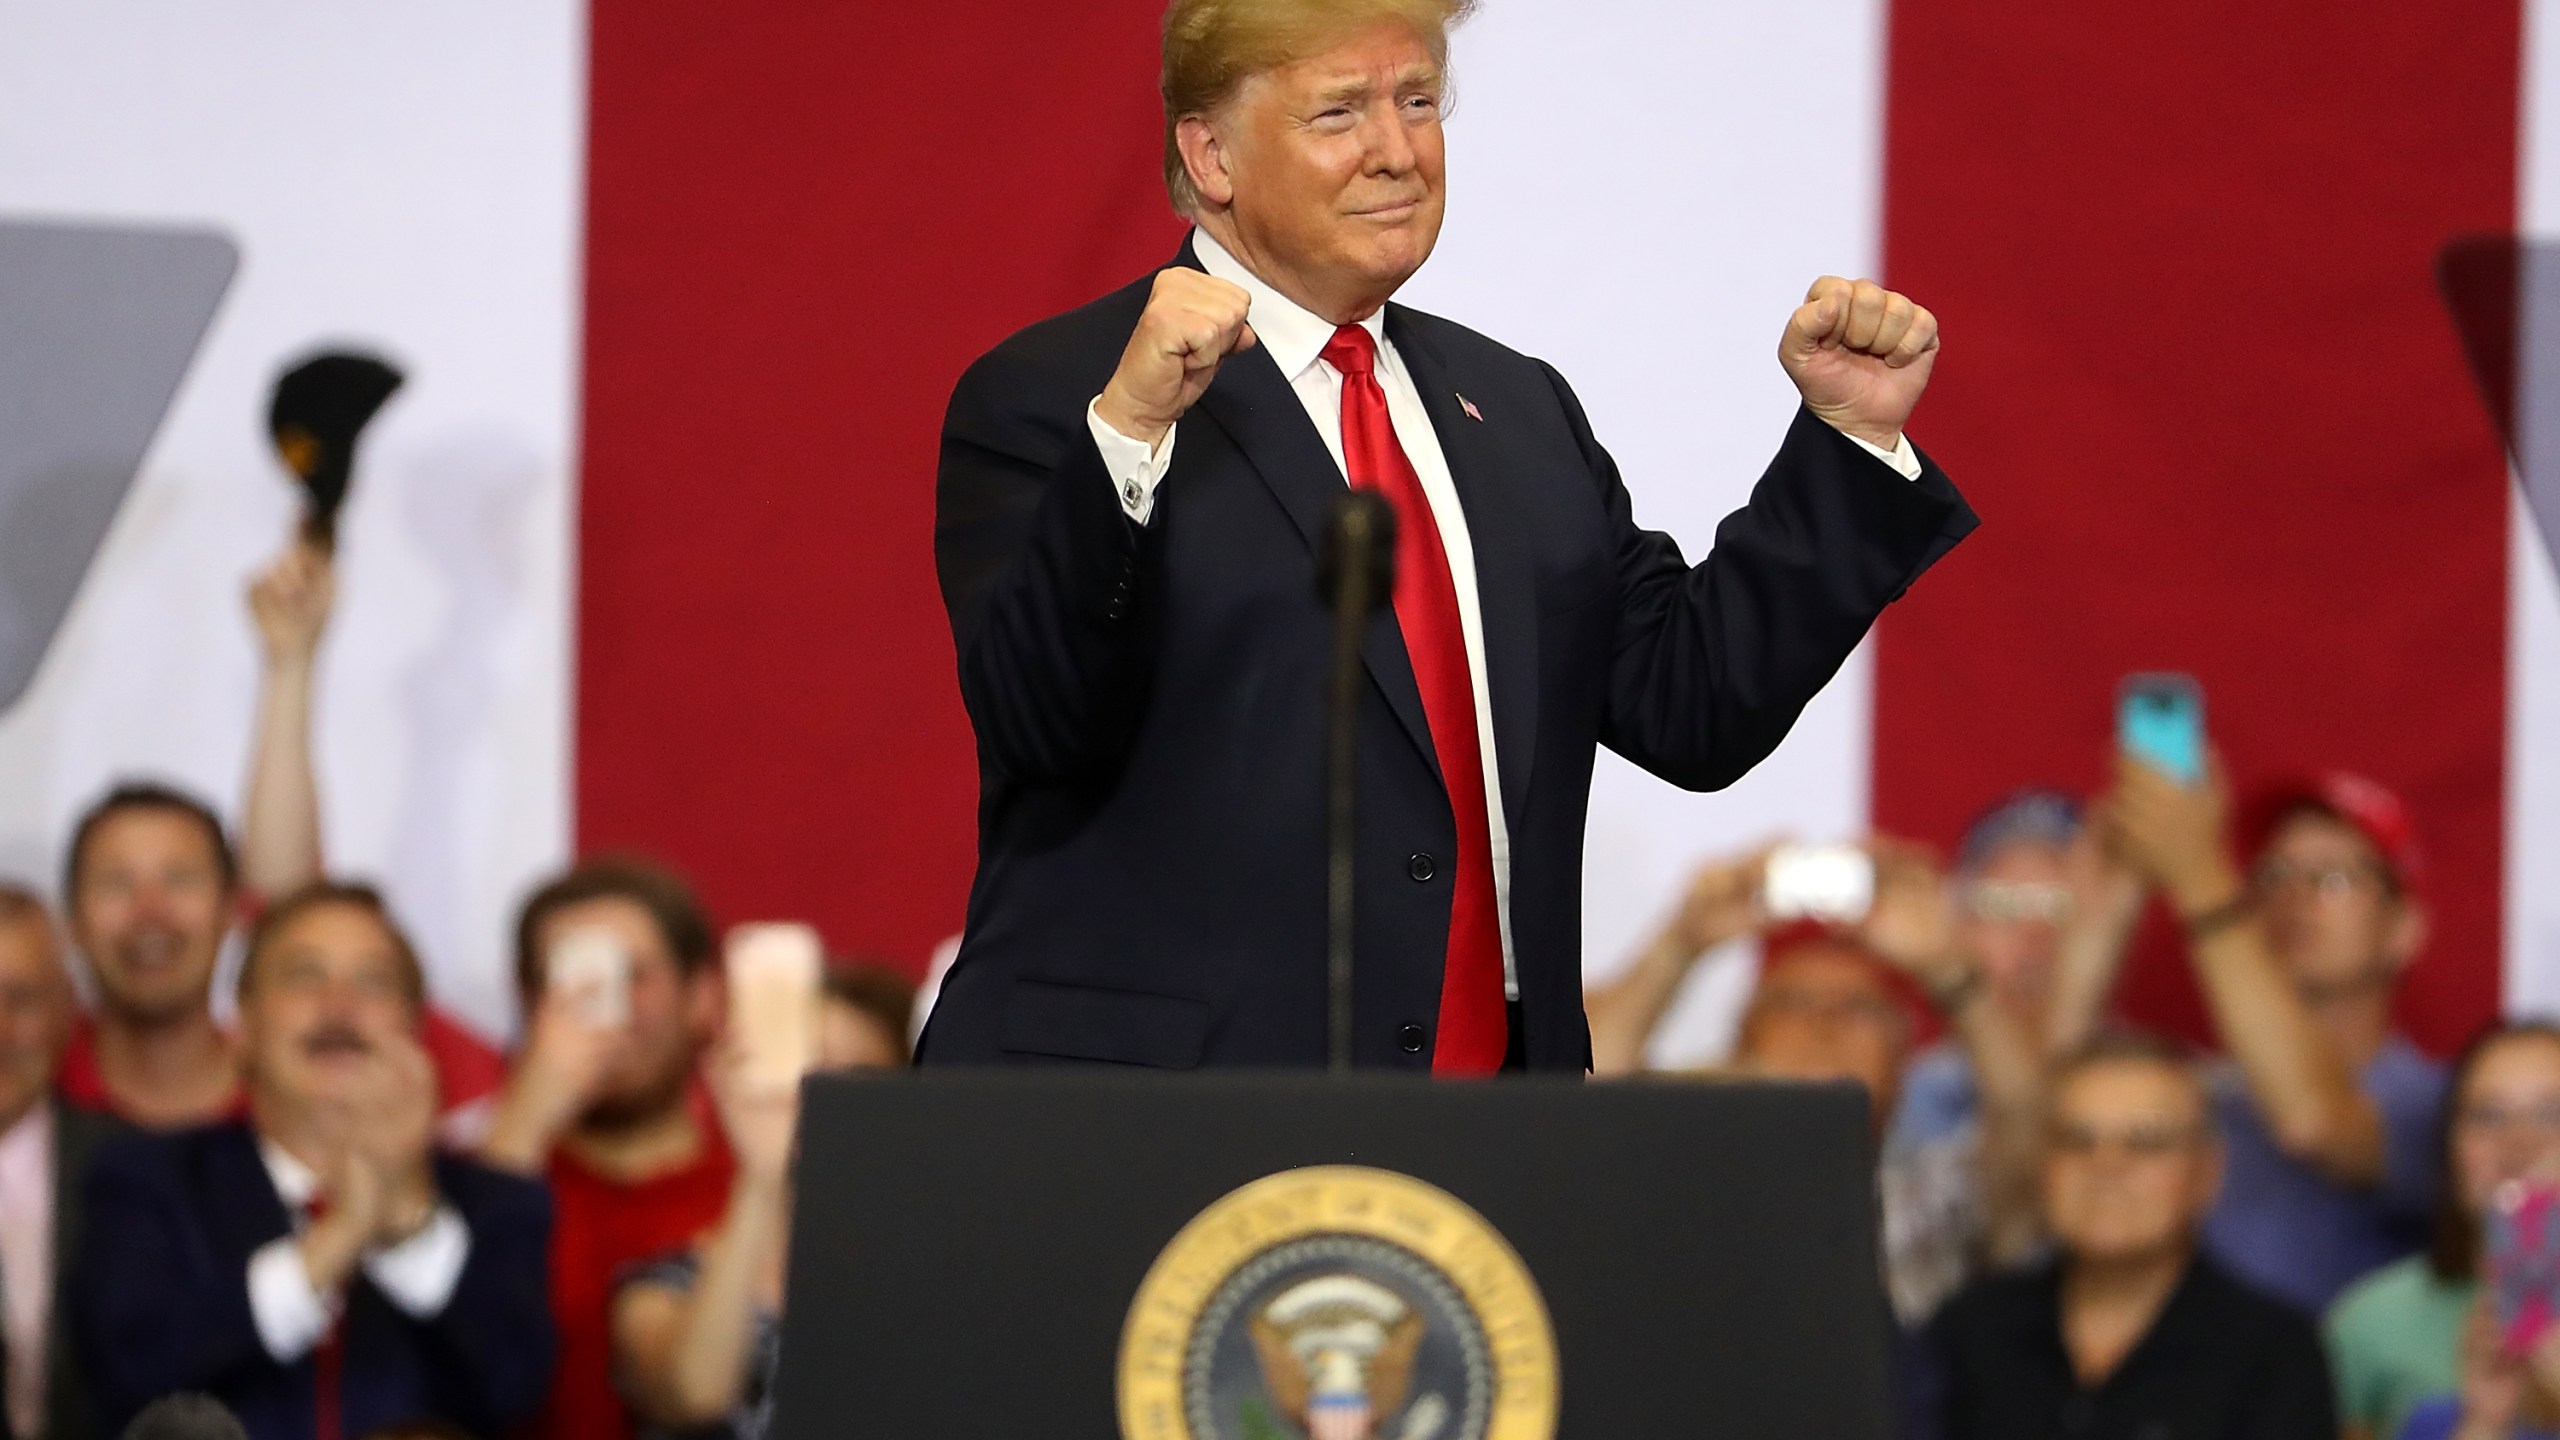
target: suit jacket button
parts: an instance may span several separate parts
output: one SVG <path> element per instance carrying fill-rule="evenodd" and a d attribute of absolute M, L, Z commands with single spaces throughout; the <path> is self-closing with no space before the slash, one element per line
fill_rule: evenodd
<path fill-rule="evenodd" d="M 1406 1054 L 1418 1054 L 1422 1051 L 1426 1038 L 1426 1033 L 1423 1027 L 1417 1024 L 1406 1024 L 1399 1029 L 1397 1037 L 1400 1049 Z"/>
<path fill-rule="evenodd" d="M 1414 882 L 1427 882 L 1434 878 L 1436 871 L 1434 858 L 1429 853 L 1417 852 L 1408 857 L 1408 875 Z"/>
<path fill-rule="evenodd" d="M 1105 614 L 1107 618 L 1115 621 L 1125 618 L 1128 611 L 1128 601 L 1124 598 L 1114 598 L 1105 606 Z"/>

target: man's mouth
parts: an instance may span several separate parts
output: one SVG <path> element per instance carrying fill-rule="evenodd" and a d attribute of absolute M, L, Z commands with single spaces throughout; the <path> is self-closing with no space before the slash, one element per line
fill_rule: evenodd
<path fill-rule="evenodd" d="M 372 1046 L 361 1034 L 351 1029 L 328 1028 L 306 1037 L 302 1044 L 305 1054 L 313 1058 L 333 1058 L 363 1056 L 371 1053 Z"/>
<path fill-rule="evenodd" d="M 1353 211 L 1353 217 L 1380 220 L 1399 219 L 1414 212 L 1421 202 L 1418 196 L 1398 200 Z"/>
<path fill-rule="evenodd" d="M 118 948 L 119 957 L 129 969 L 146 973 L 171 968 L 182 960 L 185 949 L 184 938 L 174 931 L 162 930 L 146 930 L 130 936 Z"/>

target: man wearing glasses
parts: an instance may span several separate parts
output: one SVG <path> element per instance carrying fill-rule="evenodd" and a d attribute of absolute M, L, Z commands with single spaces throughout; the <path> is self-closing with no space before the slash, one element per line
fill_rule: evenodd
<path fill-rule="evenodd" d="M 2189 958 L 2228 1064 L 2214 1075 L 2214 1105 L 2228 1145 L 2227 1179 L 2205 1232 L 2207 1244 L 2230 1268 L 2278 1296 L 2316 1313 L 2357 1277 L 2421 1248 L 2431 1212 L 2443 1070 L 2393 1029 L 2392 999 L 2426 932 L 2415 829 L 2400 798 L 2371 780 L 2339 772 L 2307 777 L 2255 795 L 2234 825 L 2219 771 L 2189 787 L 2127 760 L 2107 812 L 2113 845 L 2163 896 L 2185 929 Z"/>
<path fill-rule="evenodd" d="M 2074 798 L 2051 789 L 2029 788 L 2002 796 L 1970 824 L 1957 851 L 1953 875 L 1961 949 L 1975 960 L 1981 1001 L 1997 1009 L 2043 1058 L 2056 1059 L 2071 1054 L 2090 1038 L 2107 1001 L 2124 943 L 2139 915 L 2143 893 L 2139 878 L 2104 854 Z M 1889 1143 L 1916 1148 L 1974 1132 L 1981 1126 L 1980 1086 L 1968 1048 L 1952 1035 L 1922 1051 L 1909 1066 Z M 1995 1252 L 2013 1255 L 2032 1245 L 2034 1235 L 1994 1237 Z"/>
<path fill-rule="evenodd" d="M 2225 1163 L 2206 1090 L 2178 1051 L 2141 1036 L 2115 1036 L 2095 1042 L 2062 1064 L 2040 1166 L 2042 1211 L 2055 1242 L 2052 1262 L 2027 1271 L 1986 1276 L 1961 1293 L 1931 1322 L 1928 1337 L 1944 1394 L 1941 1433 L 1949 1440 L 2007 1440 L 2021 1436 L 2216 1436 L 2271 1440 L 2333 1440 L 2338 1433 L 2325 1358 L 2310 1320 L 2234 1278 L 2199 1248 L 2199 1234 Z"/>

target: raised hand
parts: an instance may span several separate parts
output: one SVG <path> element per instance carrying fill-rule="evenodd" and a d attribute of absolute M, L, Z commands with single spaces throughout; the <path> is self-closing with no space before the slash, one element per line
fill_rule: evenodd
<path fill-rule="evenodd" d="M 1866 846 L 1875 866 L 1875 896 L 1868 914 L 1859 926 L 1860 938 L 1878 955 L 1934 993 L 1965 978 L 1972 965 L 1956 942 L 1955 908 L 1950 886 L 1933 857 L 1923 847 L 1879 837 Z"/>
<path fill-rule="evenodd" d="M 319 1176 L 320 1213 L 296 1240 L 305 1274 L 315 1291 L 329 1294 L 345 1282 L 371 1247 L 382 1223 L 386 1200 L 379 1169 L 352 1144 L 338 1143 Z M 353 1123 L 352 1109 L 343 1118 Z"/>
<path fill-rule="evenodd" d="M 787 1177 L 799 1108 L 798 1087 L 782 1088 L 757 1083 L 749 1068 L 744 1048 L 732 1038 L 723 1041 L 706 1064 L 706 1080 L 742 1178 L 777 1186 Z"/>
<path fill-rule="evenodd" d="M 529 1025 L 526 1040 L 501 1092 L 480 1157 L 489 1163 L 525 1174 L 541 1174 L 558 1139 L 572 1127 L 594 1097 L 624 1028 L 595 1019 L 594 1002 L 601 980 L 582 986 L 545 990 Z"/>
<path fill-rule="evenodd" d="M 248 602 L 266 661 L 272 666 L 307 666 L 315 653 L 334 606 L 334 568 L 329 555 L 298 537 L 272 565 L 258 575 L 248 591 Z"/>
<path fill-rule="evenodd" d="M 1242 287 L 1186 267 L 1172 267 L 1158 273 L 1148 302 L 1113 375 L 1095 404 L 1098 417 L 1122 435 L 1154 445 L 1205 392 L 1226 357 L 1257 343 L 1247 319 L 1250 297 Z"/>
<path fill-rule="evenodd" d="M 2121 855 L 2109 841 L 2115 829 L 2111 798 L 2094 803 L 2064 855 L 2064 882 L 2072 896 L 2072 926 L 2098 926 L 2110 930 L 2129 929 L 2138 918 L 2148 885 L 2144 875 Z"/>
<path fill-rule="evenodd" d="M 2118 757 L 2117 786 L 2103 806 L 2114 848 L 2143 876 L 2161 888 L 2181 914 L 2189 916 L 2233 900 L 2245 883 L 2229 848 L 2227 788 L 2217 756 L 2203 783 L 2189 786 L 2131 757 Z"/>
<path fill-rule="evenodd" d="M 1709 864 L 1696 871 L 1669 928 L 1686 954 L 1693 956 L 1758 930 L 1767 923 L 1762 891 L 1771 846 L 1764 846 L 1740 858 Z"/>
<path fill-rule="evenodd" d="M 1779 345 L 1779 361 L 1813 413 L 1840 431 L 1886 450 L 1895 447 L 1930 377 L 1939 349 L 1939 323 L 1927 309 L 1870 281 L 1825 276 L 1812 283 L 1804 302 L 1791 314 Z"/>
<path fill-rule="evenodd" d="M 371 1236 L 376 1244 L 396 1244 L 427 1224 L 436 1203 L 431 1157 L 438 1103 L 436 1070 L 422 1046 L 407 1034 L 378 1036 L 354 1089 L 353 1110 L 359 1122 L 348 1149 L 371 1172 L 382 1198 Z"/>

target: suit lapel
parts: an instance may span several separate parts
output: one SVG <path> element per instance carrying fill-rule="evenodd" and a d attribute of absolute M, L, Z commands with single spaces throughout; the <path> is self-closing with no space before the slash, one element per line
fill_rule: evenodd
<path fill-rule="evenodd" d="M 1197 406 L 1222 430 L 1280 503 L 1313 554 L 1326 528 L 1333 506 L 1348 491 L 1342 475 L 1292 388 L 1265 352 L 1258 348 L 1228 358 Z M 1437 758 L 1407 651 L 1391 609 L 1382 609 L 1366 627 L 1361 650 L 1366 667 L 1408 736 L 1437 774 Z M 1197 269 L 1196 257 L 1186 241 L 1181 262 Z M 1181 468 L 1184 454 L 1178 447 L 1174 465 Z M 1319 603 L 1310 585 L 1309 603 Z"/>
<path fill-rule="evenodd" d="M 1386 328 L 1429 416 L 1463 509 L 1473 555 L 1504 812 L 1516 826 L 1524 812 L 1537 726 L 1538 631 L 1534 552 L 1525 524 L 1533 508 L 1516 500 L 1510 490 L 1520 482 L 1501 450 L 1498 427 L 1503 417 L 1479 418 L 1467 414 L 1459 397 L 1462 388 L 1408 309 L 1390 305 Z"/>
<path fill-rule="evenodd" d="M 253 1130 L 244 1122 L 229 1122 L 208 1133 L 206 1139 L 207 1203 L 214 1233 L 227 1255 L 244 1260 L 259 1247 L 292 1232 L 293 1224 L 260 1155 Z"/>

